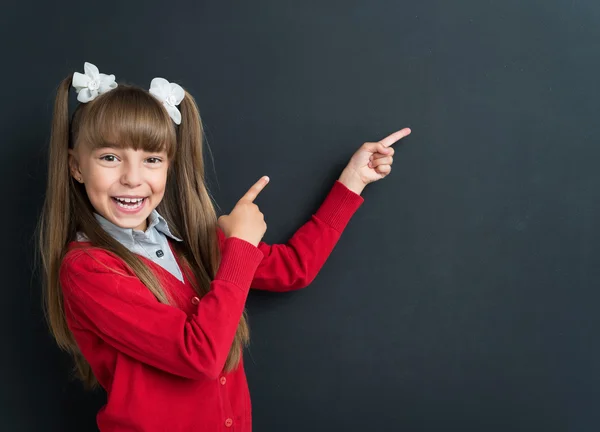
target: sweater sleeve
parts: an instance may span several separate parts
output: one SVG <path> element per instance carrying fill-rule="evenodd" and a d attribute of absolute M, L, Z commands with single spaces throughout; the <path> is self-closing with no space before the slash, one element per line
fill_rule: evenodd
<path fill-rule="evenodd" d="M 342 183 L 337 180 L 321 205 L 308 221 L 301 226 L 285 244 L 269 244 L 262 242 L 256 247 L 264 253 L 264 258 L 258 266 L 251 284 L 251 288 L 281 292 L 304 288 L 312 282 L 333 250 L 346 226 L 351 218 L 364 201 L 362 197 L 349 189 Z M 221 244 L 227 241 L 224 234 L 219 228 L 218 232 Z"/>
<path fill-rule="evenodd" d="M 187 314 L 178 308 L 158 302 L 144 284 L 134 275 L 116 273 L 113 268 L 123 268 L 122 261 L 102 249 L 94 249 L 87 252 L 67 253 L 60 268 L 60 279 L 68 325 L 91 332 L 116 349 L 137 360 L 172 374 L 193 379 L 216 378 L 222 371 L 242 315 L 252 277 L 264 253 L 250 243 L 238 238 L 229 238 L 225 243 L 222 253 L 222 260 L 210 290 L 198 303 L 196 312 L 189 319 Z"/>

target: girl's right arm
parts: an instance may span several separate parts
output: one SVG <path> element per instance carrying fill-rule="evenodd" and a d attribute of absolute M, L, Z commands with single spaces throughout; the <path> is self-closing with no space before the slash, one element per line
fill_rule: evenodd
<path fill-rule="evenodd" d="M 135 359 L 170 373 L 191 379 L 217 378 L 222 371 L 242 315 L 249 288 L 255 272 L 264 255 L 256 246 L 240 238 L 230 237 L 225 242 L 220 265 L 210 290 L 200 301 L 194 314 L 189 319 L 185 312 L 175 307 L 159 303 L 144 284 L 135 276 L 117 274 L 109 268 L 122 268 L 122 261 L 113 255 L 100 249 L 89 249 L 84 254 L 76 249 L 67 253 L 60 268 L 60 280 L 64 297 L 65 312 L 70 327 L 92 332 L 108 344 Z"/>
<path fill-rule="evenodd" d="M 290 291 L 306 287 L 313 281 L 329 257 L 354 213 L 355 213 L 365 200 L 339 181 L 335 181 L 334 185 L 318 209 L 292 236 L 286 243 L 278 244 L 268 244 L 261 240 L 257 246 L 264 253 L 264 258 L 257 269 L 250 287 L 257 289 L 280 292 Z M 217 228 L 217 233 L 221 247 L 226 237 L 221 230 Z"/>

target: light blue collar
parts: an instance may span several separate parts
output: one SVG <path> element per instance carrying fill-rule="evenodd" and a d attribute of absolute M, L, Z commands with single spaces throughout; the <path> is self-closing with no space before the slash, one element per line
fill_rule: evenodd
<path fill-rule="evenodd" d="M 131 244 L 135 242 L 134 235 L 145 235 L 153 228 L 163 233 L 178 242 L 184 241 L 172 234 L 165 219 L 154 209 L 149 216 L 149 223 L 145 233 L 140 230 L 136 230 L 132 228 L 122 228 L 114 224 L 99 214 L 94 211 L 94 216 L 101 226 L 106 231 L 122 243 L 129 243 Z"/>

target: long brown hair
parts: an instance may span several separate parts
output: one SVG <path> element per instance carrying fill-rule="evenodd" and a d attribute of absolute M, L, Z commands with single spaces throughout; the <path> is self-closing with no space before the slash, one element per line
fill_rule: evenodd
<path fill-rule="evenodd" d="M 68 110 L 68 100 L 72 79 L 72 74 L 60 83 L 55 101 L 50 144 L 47 187 L 42 214 L 38 225 L 39 249 L 44 287 L 43 304 L 46 320 L 58 346 L 71 354 L 74 360 L 76 376 L 90 389 L 98 384 L 89 364 L 81 353 L 66 321 L 59 277 L 59 268 L 69 243 L 74 240 L 78 231 L 83 232 L 89 239 L 93 247 L 103 248 L 119 256 L 161 303 L 170 304 L 171 300 L 154 274 L 141 259 L 105 232 L 93 215 L 94 210 L 82 185 L 75 181 L 69 172 L 68 149 L 80 145 L 98 146 L 106 143 L 151 152 L 166 149 L 169 161 L 165 195 L 156 209 L 167 221 L 173 234 L 183 239 L 181 243 L 172 243 L 177 255 L 183 263 L 185 272 L 191 269 L 194 278 L 188 278 L 200 298 L 208 292 L 221 260 L 217 234 L 217 217 L 214 203 L 205 183 L 202 141 L 203 129 L 198 108 L 192 96 L 187 91 L 179 107 L 182 117 L 180 125 L 176 127 L 161 103 L 147 91 L 139 87 L 122 84 L 89 102 L 78 105 L 70 122 Z M 225 365 L 225 371 L 231 371 L 237 367 L 250 336 L 245 309 Z"/>

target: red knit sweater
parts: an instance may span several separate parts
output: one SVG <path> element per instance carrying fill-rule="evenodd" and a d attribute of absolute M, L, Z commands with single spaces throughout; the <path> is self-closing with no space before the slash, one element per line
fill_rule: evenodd
<path fill-rule="evenodd" d="M 251 402 L 242 360 L 237 370 L 223 374 L 223 368 L 239 322 L 250 287 L 273 291 L 286 291 L 302 288 L 311 283 L 327 259 L 351 217 L 363 202 L 363 198 L 336 181 L 323 203 L 307 222 L 298 229 L 287 243 L 270 245 L 262 242 L 257 246 L 236 237 L 226 238 L 218 229 L 222 260 L 210 290 L 200 301 L 186 278 L 184 284 L 160 266 L 145 257 L 141 257 L 159 279 L 163 288 L 171 294 L 177 304 L 161 305 L 119 257 L 85 242 L 71 242 L 59 269 L 67 322 L 83 355 L 90 364 L 97 379 L 107 393 L 107 403 L 97 414 L 97 423 L 101 432 L 116 432 L 251 431 Z"/>

